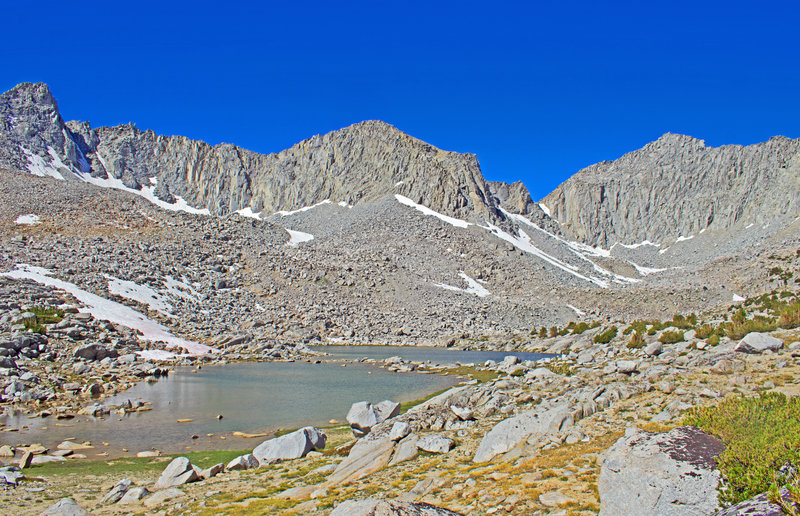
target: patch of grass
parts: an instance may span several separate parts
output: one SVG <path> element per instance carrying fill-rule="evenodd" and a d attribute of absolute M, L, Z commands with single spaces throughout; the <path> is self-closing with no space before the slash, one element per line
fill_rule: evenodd
<path fill-rule="evenodd" d="M 710 346 L 715 346 L 719 345 L 720 341 L 720 336 L 716 334 L 714 334 L 707 338 L 706 341 Z"/>
<path fill-rule="evenodd" d="M 589 329 L 591 327 L 585 322 L 579 322 L 572 330 L 572 334 L 575 335 L 581 334 Z"/>
<path fill-rule="evenodd" d="M 564 362 L 560 361 L 551 361 L 544 364 L 544 367 L 556 374 L 570 376 L 574 374 L 574 370 L 571 370 L 570 365 Z"/>
<path fill-rule="evenodd" d="M 794 302 L 781 309 L 778 318 L 778 324 L 781 328 L 788 329 L 800 327 L 800 302 Z"/>
<path fill-rule="evenodd" d="M 641 334 L 641 333 L 637 331 L 633 335 L 627 345 L 628 348 L 635 349 L 643 348 L 646 344 L 645 340 Z"/>
<path fill-rule="evenodd" d="M 734 504 L 766 491 L 773 485 L 782 486 L 789 481 L 781 475 L 779 469 L 788 464 L 797 470 L 800 466 L 800 397 L 788 398 L 782 393 L 769 392 L 753 398 L 739 397 L 727 398 L 715 407 L 695 408 L 684 420 L 684 424 L 695 425 L 719 437 L 726 445 L 726 449 L 717 459 L 720 471 L 726 481 L 720 489 L 720 500 L 726 504 Z"/>
<path fill-rule="evenodd" d="M 91 475 L 113 477 L 120 477 L 127 473 L 161 472 L 169 462 L 162 460 L 155 460 L 151 458 L 132 458 L 123 458 L 100 460 L 67 461 L 58 463 L 50 463 L 31 467 L 31 473 L 35 472 L 34 476 L 79 475 Z M 166 455 L 171 458 L 185 456 L 195 465 L 204 469 L 220 462 L 227 463 L 234 458 L 243 454 L 250 453 L 251 450 L 215 450 L 211 451 L 199 451 L 177 454 Z"/>
<path fill-rule="evenodd" d="M 593 339 L 595 343 L 604 344 L 608 343 L 617 335 L 618 329 L 616 326 L 612 326 L 605 331 L 597 335 Z"/>
<path fill-rule="evenodd" d="M 774 319 L 762 316 L 756 316 L 752 319 L 747 319 L 742 321 L 737 317 L 730 323 L 726 324 L 726 333 L 732 340 L 739 340 L 749 333 L 754 332 L 768 332 L 777 329 L 777 325 Z"/>
<path fill-rule="evenodd" d="M 659 341 L 664 344 L 673 344 L 678 342 L 682 342 L 684 339 L 684 331 L 666 331 L 659 337 Z"/>

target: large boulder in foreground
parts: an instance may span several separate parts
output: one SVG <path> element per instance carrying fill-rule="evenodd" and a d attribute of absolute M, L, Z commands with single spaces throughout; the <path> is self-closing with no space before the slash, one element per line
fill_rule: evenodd
<path fill-rule="evenodd" d="M 724 450 L 724 445 L 718 440 L 695 427 L 679 427 L 667 433 L 651 433 L 632 428 L 610 448 L 604 453 L 598 485 L 601 516 L 637 516 L 645 514 L 656 516 L 695 516 L 712 514 L 719 509 L 717 488 L 721 478 L 714 459 Z"/>
<path fill-rule="evenodd" d="M 279 437 L 267 440 L 262 443 L 253 450 L 252 454 L 261 465 L 272 464 L 284 460 L 294 459 L 304 457 L 309 452 L 315 449 L 323 449 L 326 444 L 327 436 L 321 431 L 313 427 L 309 426 Z"/>
<path fill-rule="evenodd" d="M 740 352 L 752 354 L 759 354 L 768 351 L 776 351 L 782 348 L 783 344 L 782 340 L 765 333 L 751 332 L 744 337 L 736 346 L 733 350 Z"/>
<path fill-rule="evenodd" d="M 368 499 L 359 501 L 348 500 L 340 504 L 331 512 L 330 516 L 463 516 L 462 514 L 426 503 L 418 502 L 403 502 L 395 500 L 377 499 Z"/>
<path fill-rule="evenodd" d="M 558 432 L 572 425 L 574 421 L 571 408 L 566 404 L 560 404 L 548 409 L 536 408 L 532 410 L 504 420 L 499 423 L 484 436 L 476 451 L 473 462 L 486 462 L 498 455 L 507 452 L 533 435 L 541 435 Z"/>

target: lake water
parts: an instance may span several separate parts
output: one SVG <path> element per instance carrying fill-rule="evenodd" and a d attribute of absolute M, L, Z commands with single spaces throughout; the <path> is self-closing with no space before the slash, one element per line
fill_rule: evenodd
<path fill-rule="evenodd" d="M 411 401 L 454 385 L 462 380 L 453 376 L 416 373 L 392 373 L 372 364 L 351 362 L 365 357 L 380 359 L 398 355 L 408 360 L 446 364 L 459 363 L 482 363 L 490 359 L 499 361 L 512 353 L 524 360 L 543 358 L 542 354 L 474 351 L 453 351 L 442 348 L 369 346 L 326 346 L 315 349 L 331 353 L 318 364 L 302 361 L 208 365 L 195 372 L 185 367 L 154 383 L 142 382 L 125 393 L 103 400 L 104 405 L 120 405 L 127 400 L 152 402 L 152 411 L 120 415 L 112 413 L 102 419 L 82 416 L 69 420 L 44 419 L 9 416 L 0 419 L 9 428 L 19 428 L 18 432 L 0 432 L 0 444 L 20 444 L 41 443 L 52 449 L 68 437 L 91 442 L 95 448 L 82 452 L 91 458 L 102 452 L 113 457 L 150 449 L 171 453 L 187 450 L 252 448 L 268 437 L 250 439 L 233 436 L 234 431 L 249 433 L 270 433 L 280 428 L 295 428 L 307 425 L 326 425 L 331 418 L 343 422 L 352 403 L 363 400 L 378 402 L 384 400 Z M 177 419 L 192 419 L 186 423 L 178 423 Z M 351 359 L 343 368 L 342 359 Z"/>
<path fill-rule="evenodd" d="M 235 431 L 250 433 L 268 433 L 280 428 L 293 428 L 309 425 L 326 425 L 331 418 L 344 422 L 351 403 L 363 400 L 377 402 L 386 399 L 409 401 L 452 386 L 461 380 L 449 376 L 413 373 L 392 373 L 368 364 L 309 363 L 301 362 L 244 363 L 204 367 L 195 373 L 187 369 L 179 370 L 154 383 L 143 382 L 122 394 L 102 401 L 107 405 L 122 404 L 126 399 L 151 401 L 153 410 L 122 415 L 112 413 L 101 420 L 81 415 L 71 420 L 57 420 L 53 417 L 28 419 L 22 416 L 0 418 L 7 428 L 20 428 L 27 424 L 28 430 L 0 433 L 0 444 L 18 444 L 41 443 L 51 448 L 68 438 L 91 441 L 96 448 L 83 453 L 90 457 L 99 452 L 120 455 L 123 447 L 132 453 L 153 448 L 169 453 L 192 449 L 239 449 L 252 448 L 264 439 L 243 439 L 230 435 Z M 187 423 L 177 423 L 177 419 L 193 419 Z"/>

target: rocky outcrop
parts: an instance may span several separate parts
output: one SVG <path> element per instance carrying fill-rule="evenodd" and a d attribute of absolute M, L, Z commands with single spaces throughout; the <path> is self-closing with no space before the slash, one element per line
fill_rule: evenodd
<path fill-rule="evenodd" d="M 715 438 L 706 434 L 696 427 L 679 427 L 667 433 L 651 433 L 632 428 L 610 448 L 604 453 L 598 485 L 601 504 L 600 516 L 631 516 L 645 514 L 671 516 L 713 514 L 719 507 L 716 491 L 721 478 L 714 459 L 724 450 L 724 445 Z"/>
<path fill-rule="evenodd" d="M 479 445 L 474 457 L 473 461 L 477 463 L 489 461 L 497 455 L 507 452 L 531 436 L 537 436 L 562 430 L 573 424 L 573 410 L 565 403 L 544 410 L 539 408 L 524 413 L 502 421 L 486 434 Z"/>
<path fill-rule="evenodd" d="M 657 140 L 614 161 L 604 161 L 581 170 L 558 187 L 542 201 L 567 234 L 587 243 L 608 248 L 616 242 L 632 244 L 644 241 L 661 242 L 667 236 L 677 237 L 695 235 L 706 229 L 726 229 L 738 224 L 765 223 L 777 218 L 795 218 L 800 210 L 800 198 L 796 194 L 800 189 L 800 141 L 775 136 L 768 141 L 750 146 L 730 145 L 709 148 L 702 140 L 677 134 L 666 134 Z"/>

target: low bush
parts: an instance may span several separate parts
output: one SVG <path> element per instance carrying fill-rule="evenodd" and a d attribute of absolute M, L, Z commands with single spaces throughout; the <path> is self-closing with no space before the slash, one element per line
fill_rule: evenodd
<path fill-rule="evenodd" d="M 800 327 L 800 301 L 788 305 L 780 311 L 778 319 L 778 324 L 781 328 L 788 329 Z"/>
<path fill-rule="evenodd" d="M 665 331 L 658 339 L 661 343 L 666 344 L 672 344 L 684 341 L 684 332 L 680 331 Z"/>
<path fill-rule="evenodd" d="M 726 449 L 717 459 L 719 470 L 725 480 L 720 486 L 720 501 L 726 504 L 734 504 L 769 490 L 771 485 L 782 486 L 788 481 L 779 471 L 787 465 L 796 470 L 800 467 L 800 397 L 787 398 L 784 394 L 771 392 L 752 398 L 739 397 L 727 398 L 715 407 L 694 408 L 684 420 L 684 424 L 695 425 L 721 439 L 726 445 Z"/>
<path fill-rule="evenodd" d="M 643 348 L 646 344 L 645 340 L 641 334 L 637 330 L 633 335 L 627 345 L 628 348 L 635 349 Z"/>
<path fill-rule="evenodd" d="M 605 344 L 611 341 L 617 334 L 618 330 L 616 326 L 613 326 L 605 331 L 597 335 L 593 339 L 595 343 Z"/>
<path fill-rule="evenodd" d="M 589 329 L 591 327 L 585 322 L 579 322 L 572 330 L 572 334 L 575 335 L 581 334 Z"/>

